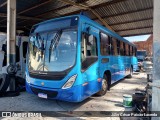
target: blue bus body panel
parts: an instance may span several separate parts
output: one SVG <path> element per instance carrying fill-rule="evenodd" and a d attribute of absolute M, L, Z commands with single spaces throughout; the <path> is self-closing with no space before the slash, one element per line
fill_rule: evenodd
<path fill-rule="evenodd" d="M 35 94 L 31 88 L 40 89 L 44 91 L 56 92 L 58 94 L 54 97 L 48 97 L 51 99 L 56 99 L 65 101 L 78 102 L 79 102 L 87 98 L 101 90 L 102 86 L 102 79 L 105 71 L 107 71 L 107 70 L 111 72 L 111 77 L 112 81 L 111 82 L 113 83 L 123 78 L 129 74 L 129 71 L 132 64 L 134 70 L 138 69 L 137 68 L 137 61 L 136 57 L 122 56 L 101 56 L 100 53 L 100 42 L 98 42 L 98 60 L 88 68 L 87 67 L 86 71 L 81 71 L 81 44 L 80 46 L 81 40 L 81 31 L 85 31 L 85 26 L 84 24 L 91 26 L 95 32 L 94 34 L 96 34 L 93 36 L 96 36 L 98 41 L 99 41 L 99 34 L 100 30 L 111 36 L 113 36 L 133 46 L 135 46 L 126 40 L 108 29 L 101 26 L 97 23 L 91 20 L 84 16 L 80 15 L 78 15 L 79 19 L 78 28 L 78 42 L 77 49 L 76 64 L 70 72 L 61 80 L 46 80 L 34 78 L 29 77 L 29 72 L 27 66 L 26 69 L 26 91 L 32 94 Z M 77 74 L 77 77 L 72 87 L 67 89 L 62 89 L 63 85 L 75 74 Z M 56 20 L 62 19 L 63 18 L 61 18 L 56 19 L 43 22 L 36 25 L 39 25 Z M 107 58 L 109 61 L 106 63 L 101 63 L 101 62 L 103 58 Z M 68 17 L 63 17 L 66 18 L 72 17 L 70 16 Z M 44 84 L 42 87 L 42 83 Z M 74 17 L 77 16 L 76 14 Z"/>

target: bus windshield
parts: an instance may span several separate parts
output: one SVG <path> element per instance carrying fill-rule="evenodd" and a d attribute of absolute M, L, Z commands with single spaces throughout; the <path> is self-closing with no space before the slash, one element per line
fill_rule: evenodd
<path fill-rule="evenodd" d="M 77 39 L 77 31 L 75 30 L 66 30 L 62 31 L 53 32 L 45 33 L 37 33 L 31 36 L 30 35 L 29 47 L 29 51 L 28 63 L 29 71 L 39 71 L 58 72 L 66 70 L 74 66 L 76 58 Z"/>

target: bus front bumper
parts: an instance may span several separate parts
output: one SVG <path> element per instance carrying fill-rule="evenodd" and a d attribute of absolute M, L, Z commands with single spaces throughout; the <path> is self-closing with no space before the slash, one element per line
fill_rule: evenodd
<path fill-rule="evenodd" d="M 53 89 L 41 87 L 30 84 L 26 82 L 26 91 L 32 94 L 38 95 L 39 94 L 43 94 L 47 95 L 47 99 L 55 99 L 64 101 L 75 102 L 80 102 L 88 97 L 90 95 L 86 95 L 82 92 L 85 91 L 85 87 L 81 85 L 74 86 L 70 88 L 66 89 Z"/>

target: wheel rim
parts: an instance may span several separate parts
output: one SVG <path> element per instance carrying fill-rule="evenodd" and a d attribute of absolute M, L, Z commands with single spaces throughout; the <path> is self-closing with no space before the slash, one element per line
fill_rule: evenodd
<path fill-rule="evenodd" d="M 105 91 L 106 91 L 107 87 L 107 83 L 105 79 L 103 79 L 102 82 L 102 90 Z"/>

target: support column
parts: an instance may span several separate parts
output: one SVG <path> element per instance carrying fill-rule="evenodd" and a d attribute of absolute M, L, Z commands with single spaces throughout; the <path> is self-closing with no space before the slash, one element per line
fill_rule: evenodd
<path fill-rule="evenodd" d="M 10 65 L 15 65 L 16 63 L 16 56 L 15 58 L 16 54 L 16 0 L 7 0 L 7 63 L 8 67 Z M 13 91 L 15 90 L 15 79 L 11 78 L 10 90 Z"/>
<path fill-rule="evenodd" d="M 154 7 L 153 24 L 153 79 L 152 96 L 152 111 L 160 111 L 160 102 L 159 104 L 160 98 L 160 88 L 157 87 L 160 87 L 160 28 L 159 30 L 160 22 L 160 0 L 155 0 L 153 1 L 154 3 Z M 156 117 L 151 118 L 154 120 L 160 120 L 160 118 Z"/>

